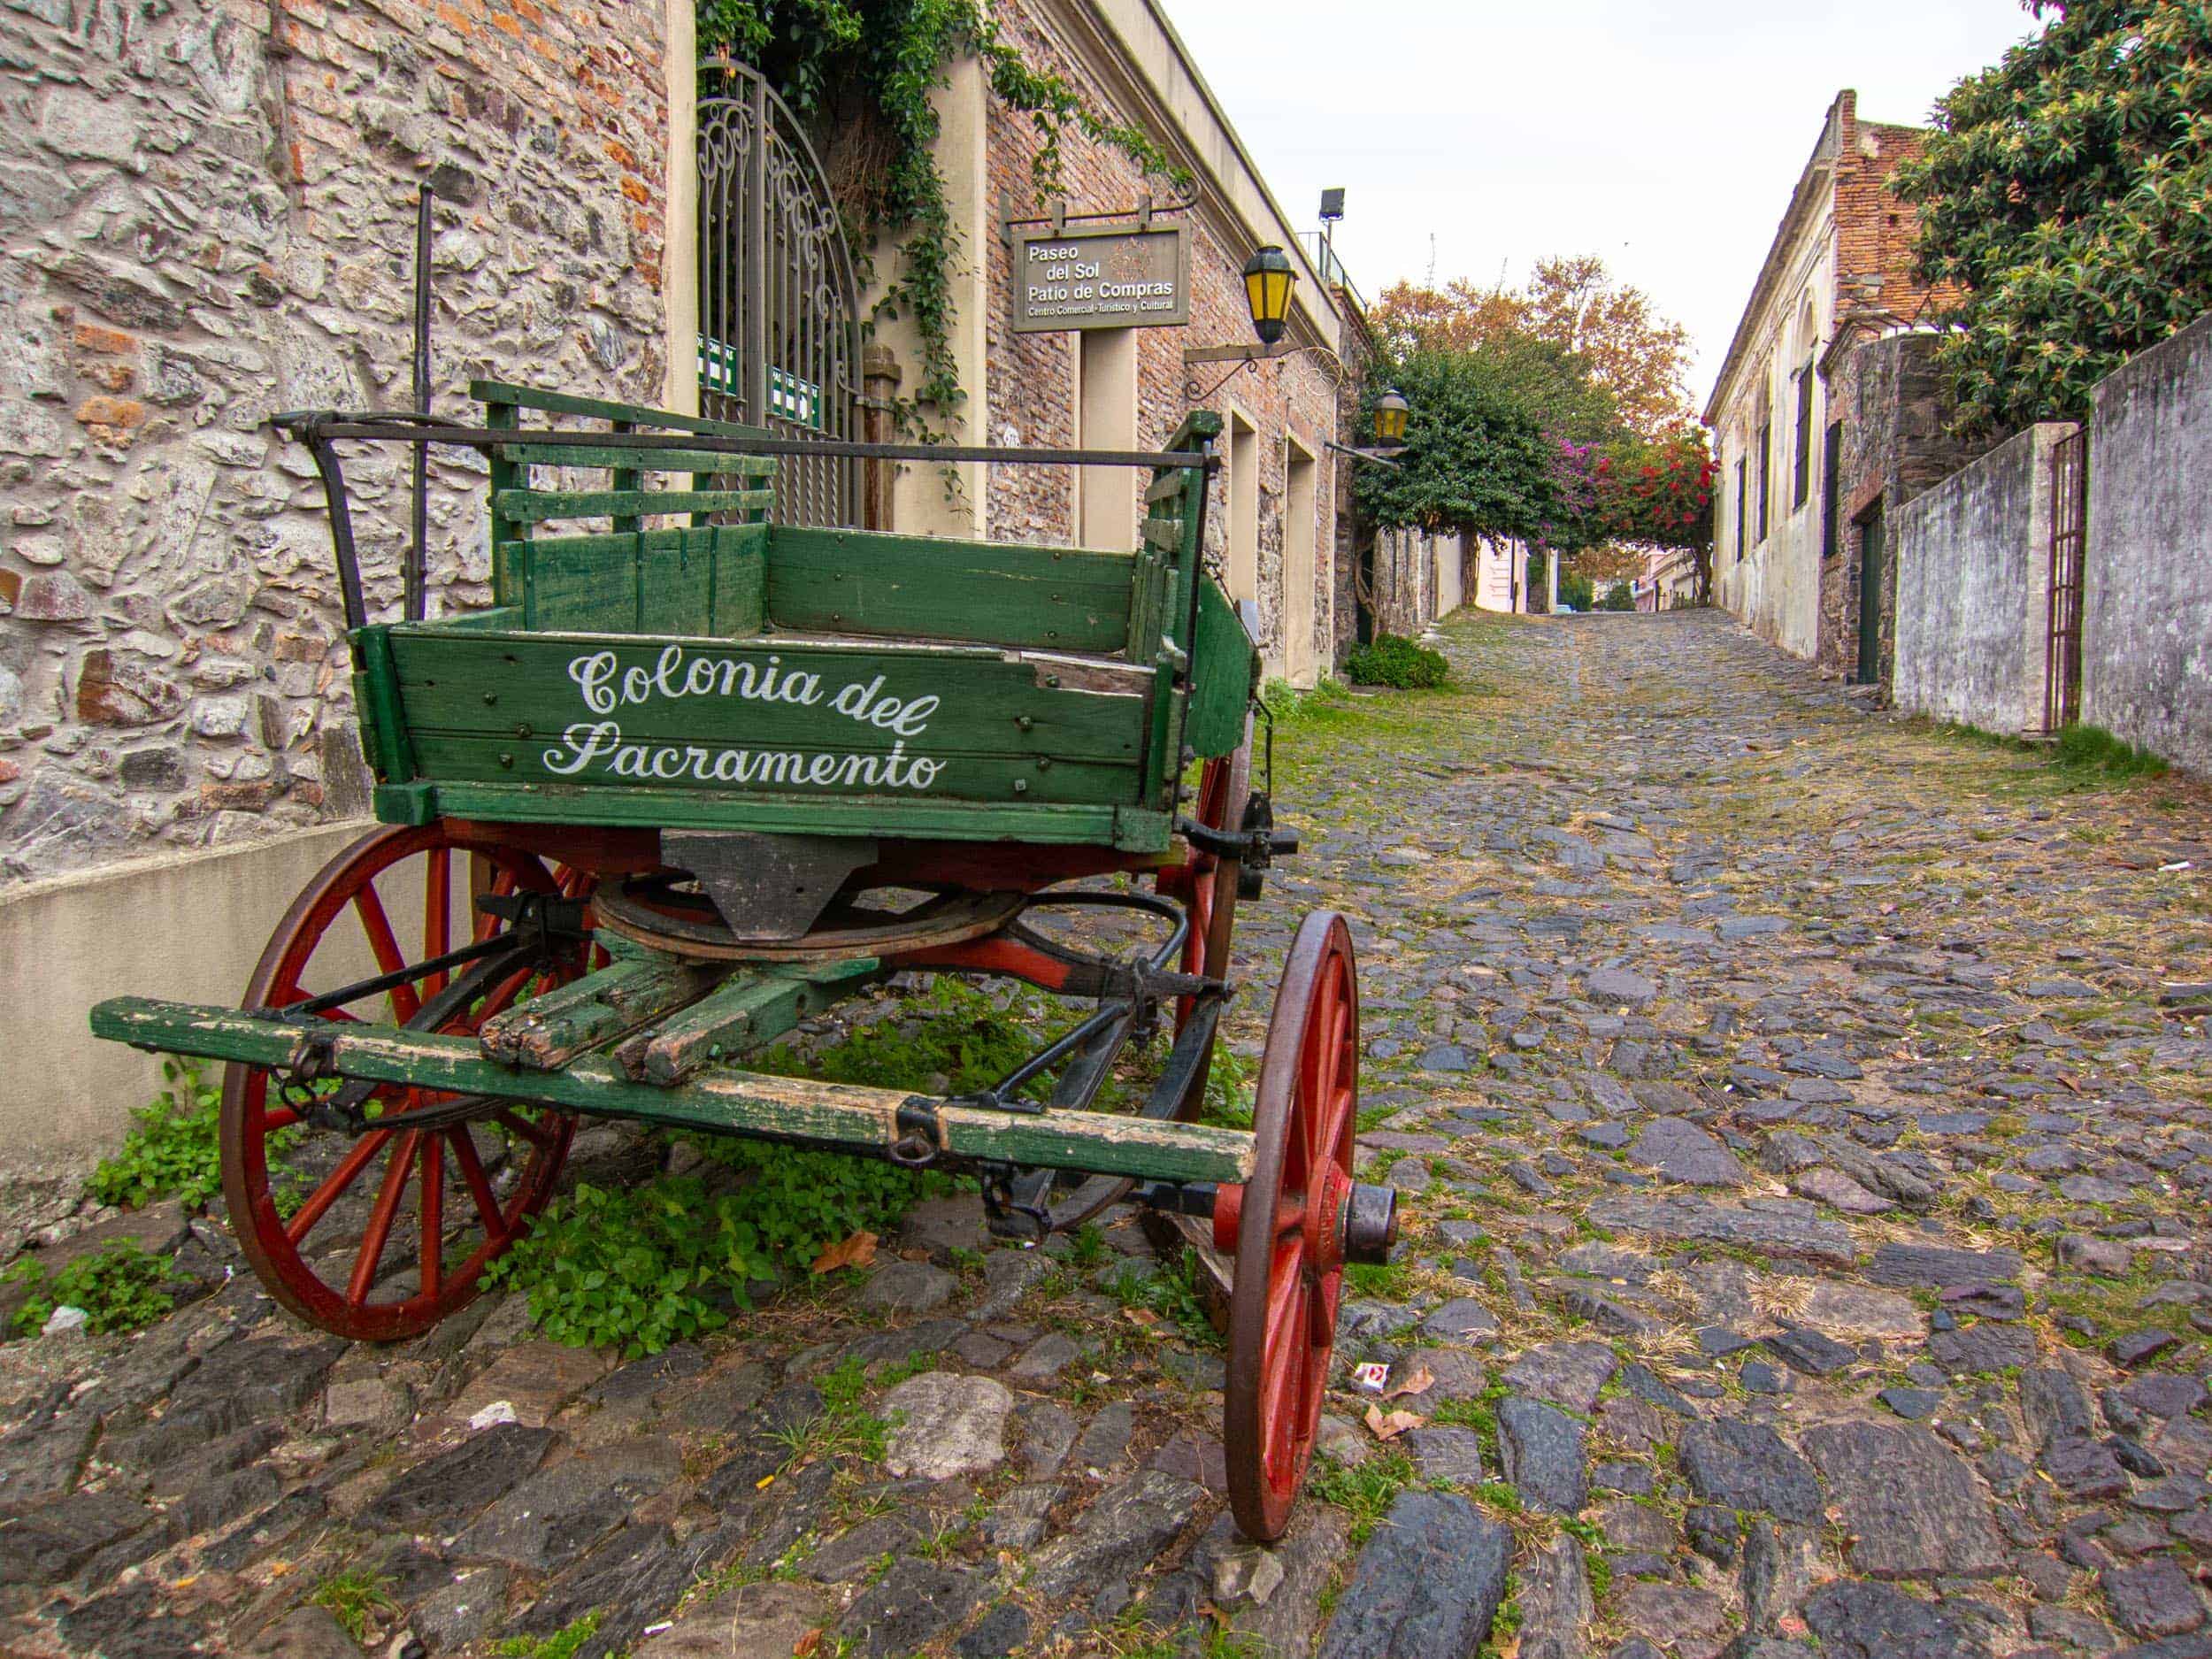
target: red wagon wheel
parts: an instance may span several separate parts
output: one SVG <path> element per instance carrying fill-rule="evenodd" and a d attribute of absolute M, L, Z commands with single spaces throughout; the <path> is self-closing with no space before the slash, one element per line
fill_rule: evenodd
<path fill-rule="evenodd" d="M 475 1297 L 484 1269 L 517 1241 L 549 1199 L 574 1131 L 574 1118 L 551 1110 L 495 1110 L 480 1121 L 409 1129 L 406 1117 L 452 1100 L 449 1094 L 395 1085 L 379 1088 L 365 1105 L 373 1126 L 355 1140 L 303 1126 L 262 1067 L 227 1066 L 219 1122 L 224 1187 L 234 1233 L 261 1281 L 283 1306 L 315 1325 L 352 1340 L 394 1340 L 419 1333 Z M 534 855 L 444 823 L 376 831 L 339 855 L 308 885 L 274 931 L 245 992 L 245 1007 L 282 1007 L 374 974 L 390 974 L 450 951 L 468 937 L 491 938 L 504 924 L 466 907 L 457 930 L 454 913 L 473 891 L 556 893 L 563 885 Z M 582 971 L 583 946 L 549 968 L 519 969 L 438 1028 L 443 1033 L 471 1034 L 492 1014 Z M 322 1017 L 334 1021 L 403 1024 L 447 984 L 445 973 L 431 973 Z M 419 931 L 394 925 L 400 904 L 420 909 L 419 949 L 402 941 Z M 508 1133 L 507 1148 L 488 1129 L 495 1123 Z"/>
<path fill-rule="evenodd" d="M 1246 1536 L 1264 1543 L 1282 1535 L 1308 1468 L 1325 1392 L 1342 1286 L 1346 1215 L 1353 1195 L 1352 1164 L 1357 1092 L 1358 1010 L 1351 938 L 1344 918 L 1331 911 L 1308 916 L 1295 937 L 1275 1003 L 1255 1097 L 1255 1166 L 1248 1185 L 1222 1187 L 1215 1215 L 1216 1246 L 1235 1251 L 1224 1429 L 1232 1509 Z"/>

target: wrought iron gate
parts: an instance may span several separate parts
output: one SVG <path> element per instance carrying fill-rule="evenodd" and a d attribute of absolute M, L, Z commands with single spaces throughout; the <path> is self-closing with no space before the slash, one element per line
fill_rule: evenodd
<path fill-rule="evenodd" d="M 770 430 L 780 437 L 855 440 L 859 369 L 858 291 L 837 207 L 815 151 L 782 100 L 749 66 L 718 58 L 705 65 L 698 111 L 699 372 L 702 413 Z M 775 519 L 822 526 L 859 524 L 859 463 L 847 458 L 785 458 L 779 472 Z"/>
<path fill-rule="evenodd" d="M 2052 518 L 2044 731 L 2052 735 L 2078 719 L 2082 653 L 2082 619 L 2086 532 L 2088 432 L 2085 426 L 2056 443 L 2052 454 Z"/>

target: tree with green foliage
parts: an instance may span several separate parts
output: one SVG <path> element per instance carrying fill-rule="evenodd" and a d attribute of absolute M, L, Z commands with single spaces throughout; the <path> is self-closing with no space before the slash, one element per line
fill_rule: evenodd
<path fill-rule="evenodd" d="M 1918 266 L 1924 281 L 1954 286 L 1963 296 L 1942 316 L 1954 331 L 1939 349 L 1965 429 L 1996 432 L 2087 411 L 2092 387 L 2136 352 L 2171 336 L 2212 307 L 2212 12 L 2200 0 L 2023 0 L 2046 27 L 1988 70 L 1963 80 L 1940 101 L 1924 155 L 1899 167 L 1893 188 L 1919 209 Z"/>
<path fill-rule="evenodd" d="M 910 314 L 922 344 L 919 384 L 899 414 L 910 430 L 927 434 L 923 408 L 950 421 L 965 398 L 949 343 L 956 314 L 952 279 L 959 235 L 933 149 L 941 124 L 931 97 L 951 63 L 969 55 L 981 58 L 994 95 L 1006 107 L 1030 115 L 1043 139 L 1033 171 L 1040 199 L 1058 187 L 1065 138 L 1074 133 L 1115 150 L 1173 187 L 1187 179 L 1148 134 L 1101 114 L 1065 78 L 1031 67 L 978 0 L 696 0 L 697 40 L 702 58 L 720 53 L 756 68 L 831 152 L 856 157 L 836 173 L 851 239 L 864 250 L 891 236 L 898 241 L 896 273 L 878 308 L 880 318 Z"/>
<path fill-rule="evenodd" d="M 1615 434 L 1604 393 L 1588 385 L 1571 356 L 1533 342 L 1460 349 L 1417 349 L 1370 376 L 1370 398 L 1394 383 L 1411 405 L 1406 441 L 1395 468 L 1363 467 L 1355 474 L 1359 506 L 1377 525 L 1521 539 L 1543 545 L 1582 545 L 1588 458 L 1598 442 Z"/>

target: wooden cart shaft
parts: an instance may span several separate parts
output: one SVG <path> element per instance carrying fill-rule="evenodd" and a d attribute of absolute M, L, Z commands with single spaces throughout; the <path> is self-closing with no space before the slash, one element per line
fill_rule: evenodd
<path fill-rule="evenodd" d="M 900 1091 L 727 1071 L 710 1071 L 671 1087 L 633 1082 L 606 1054 L 589 1054 L 553 1072 L 529 1072 L 487 1059 L 478 1040 L 352 1023 L 310 1028 L 299 1022 L 210 1007 L 127 996 L 102 1002 L 90 1014 L 94 1034 L 153 1052 L 180 1054 L 287 1071 L 299 1064 L 314 1042 L 329 1042 L 332 1075 L 703 1131 L 790 1141 L 864 1154 L 884 1154 L 903 1136 L 899 1110 L 922 1097 Z M 955 1161 L 994 1162 L 1174 1183 L 1240 1183 L 1249 1179 L 1253 1137 L 1242 1132 L 1082 1111 L 1016 1112 L 923 1098 L 933 1112 L 943 1157 Z"/>

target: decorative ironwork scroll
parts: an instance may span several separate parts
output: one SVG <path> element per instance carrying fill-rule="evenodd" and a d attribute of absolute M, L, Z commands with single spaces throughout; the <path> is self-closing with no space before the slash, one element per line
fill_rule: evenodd
<path fill-rule="evenodd" d="M 698 108 L 699 320 L 698 365 L 702 414 L 759 427 L 779 438 L 855 439 L 859 391 L 858 288 L 836 205 L 819 160 L 787 107 L 754 70 L 729 59 L 710 61 Z M 786 457 L 780 470 L 773 517 L 780 523 L 848 527 L 860 523 L 859 463 L 848 457 Z"/>

